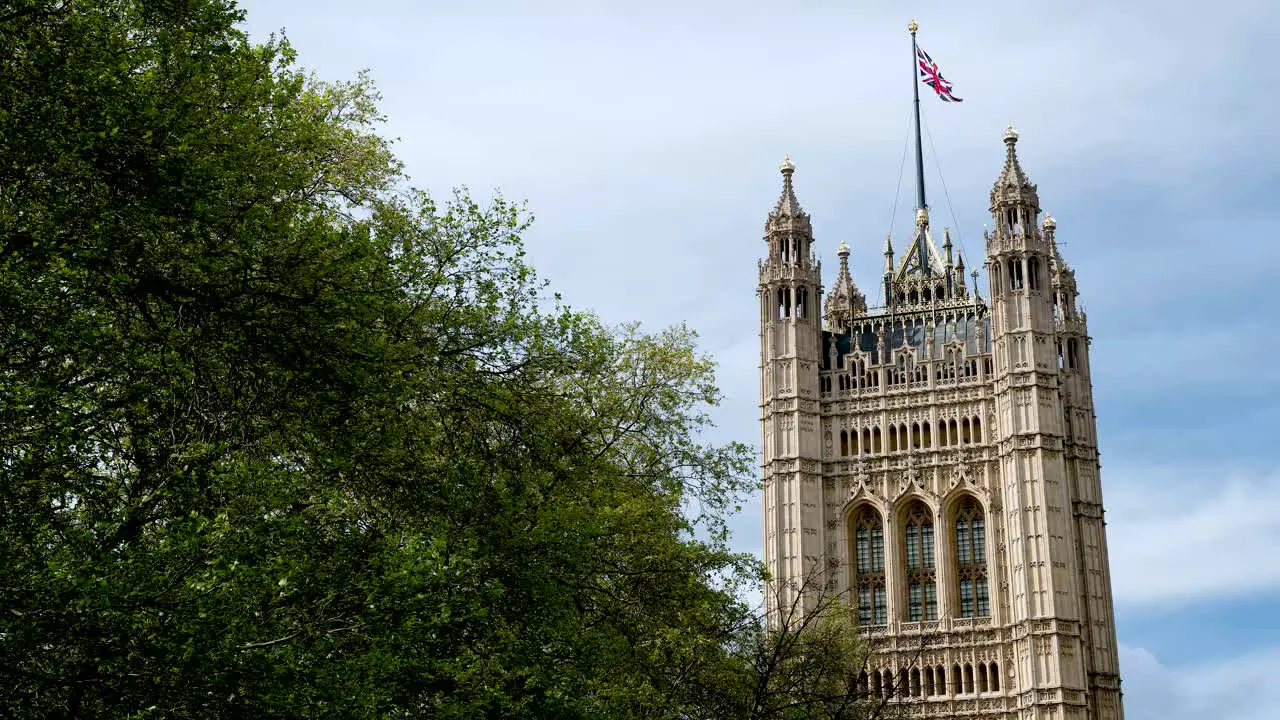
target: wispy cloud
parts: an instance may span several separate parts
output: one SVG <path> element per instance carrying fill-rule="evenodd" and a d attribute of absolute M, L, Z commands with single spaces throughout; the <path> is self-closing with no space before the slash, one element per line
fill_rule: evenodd
<path fill-rule="evenodd" d="M 1113 589 L 1118 604 L 1179 606 L 1201 600 L 1268 591 L 1280 591 L 1280 499 L 1280 469 L 1258 472 L 1209 465 L 1191 468 L 1166 466 L 1136 472 L 1104 471 Z"/>
<path fill-rule="evenodd" d="M 1271 647 L 1224 660 L 1171 665 L 1164 663 L 1152 653 L 1144 648 L 1120 645 L 1120 658 L 1126 716 L 1131 720 L 1200 720 L 1204 718 L 1220 718 L 1234 720 L 1274 720 L 1276 716 L 1273 687 L 1280 672 L 1280 647 Z"/>

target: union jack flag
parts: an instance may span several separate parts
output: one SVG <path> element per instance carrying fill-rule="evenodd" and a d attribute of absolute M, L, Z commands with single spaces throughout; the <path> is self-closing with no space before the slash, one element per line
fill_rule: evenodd
<path fill-rule="evenodd" d="M 962 99 L 953 95 L 951 83 L 943 78 L 937 65 L 925 51 L 917 46 L 916 51 L 921 81 L 936 92 L 940 99 L 947 102 L 962 102 Z"/>

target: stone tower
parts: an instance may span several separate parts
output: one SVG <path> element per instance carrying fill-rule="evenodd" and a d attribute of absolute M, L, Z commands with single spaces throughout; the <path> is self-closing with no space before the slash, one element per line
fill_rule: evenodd
<path fill-rule="evenodd" d="M 765 557 L 779 577 L 806 578 L 823 556 L 823 521 L 819 508 L 821 460 L 818 382 L 822 327 L 818 310 L 821 294 L 820 265 L 812 251 L 813 236 L 809 217 L 802 209 L 791 185 L 794 167 L 789 158 L 782 163 L 783 186 L 781 195 L 765 226 L 767 259 L 759 263 L 757 296 L 760 300 L 761 382 L 761 413 L 763 452 Z M 791 586 L 784 584 L 773 598 L 792 603 Z"/>
<path fill-rule="evenodd" d="M 1075 277 L 1058 250 L 1053 217 L 1041 219 L 1038 192 L 1019 165 L 1015 131 L 1005 131 L 1005 162 L 990 195 L 993 230 L 985 234 L 988 300 L 966 282 L 964 262 L 945 230 L 937 246 L 926 208 L 918 209 L 910 242 L 900 257 L 887 237 L 879 307 L 869 307 L 848 266 L 849 247 L 839 244 L 840 268 L 819 323 L 815 311 L 821 291 L 820 264 L 812 257 L 812 224 L 795 199 L 791 161 L 783 162 L 783 195 L 766 223 L 767 260 L 759 265 L 765 557 L 774 585 L 766 595 L 774 621 L 781 606 L 810 608 L 819 592 L 836 592 L 854 606 L 874 650 L 872 665 L 857 678 L 863 692 L 913 706 L 911 714 L 921 717 L 971 716 L 1025 720 L 1123 720 L 1090 375 L 1086 316 L 1078 309 Z"/>

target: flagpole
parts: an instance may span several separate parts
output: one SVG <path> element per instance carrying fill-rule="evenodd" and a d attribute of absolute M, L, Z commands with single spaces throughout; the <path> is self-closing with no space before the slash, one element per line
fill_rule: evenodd
<path fill-rule="evenodd" d="M 919 25 L 912 19 L 908 27 L 912 42 L 912 79 L 914 110 L 915 150 L 917 185 L 917 209 L 927 209 L 925 193 L 921 130 L 918 66 L 919 62 L 916 35 Z"/>
<path fill-rule="evenodd" d="M 927 211 L 924 176 L 921 127 L 918 67 L 918 51 L 916 35 L 918 28 L 916 21 L 912 18 L 908 27 L 912 42 L 912 79 L 914 110 L 915 150 L 917 189 L 917 217 Z M 918 260 L 921 271 L 925 274 L 929 274 L 928 254 L 925 245 L 925 238 L 921 237 L 918 243 Z M 924 215 L 926 224 L 928 215 Z M 923 234 L 923 227 L 918 230 Z"/>

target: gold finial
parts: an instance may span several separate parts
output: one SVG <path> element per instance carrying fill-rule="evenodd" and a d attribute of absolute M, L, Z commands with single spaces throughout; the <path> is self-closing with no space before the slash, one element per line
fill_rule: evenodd
<path fill-rule="evenodd" d="M 924 208 L 918 208 L 916 212 L 916 225 L 928 225 L 928 211 Z"/>
<path fill-rule="evenodd" d="M 908 26 L 909 33 L 914 34 L 918 31 L 918 26 L 917 22 L 912 18 Z"/>
<path fill-rule="evenodd" d="M 794 172 L 795 167 L 788 153 L 786 154 L 783 161 L 780 166 L 780 171 L 784 174 Z"/>

